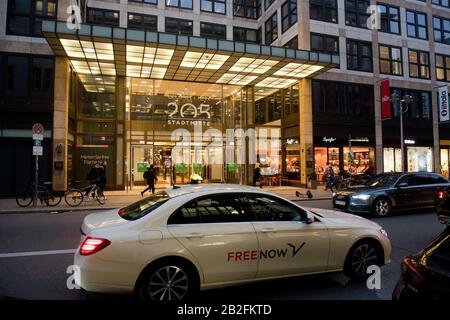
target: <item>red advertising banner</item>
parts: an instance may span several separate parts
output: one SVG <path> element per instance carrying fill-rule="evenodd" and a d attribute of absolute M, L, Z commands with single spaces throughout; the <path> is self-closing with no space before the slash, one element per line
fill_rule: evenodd
<path fill-rule="evenodd" d="M 382 102 L 381 109 L 381 119 L 383 120 L 387 119 L 391 119 L 391 109 L 390 88 L 390 84 L 389 80 L 383 80 L 381 83 L 381 104 Z"/>

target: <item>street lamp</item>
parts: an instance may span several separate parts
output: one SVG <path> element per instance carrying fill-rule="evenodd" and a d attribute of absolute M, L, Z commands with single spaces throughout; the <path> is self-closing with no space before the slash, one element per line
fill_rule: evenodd
<path fill-rule="evenodd" d="M 404 169 L 404 145 L 403 126 L 403 113 L 406 113 L 408 110 L 409 103 L 413 102 L 412 101 L 412 96 L 410 95 L 404 95 L 403 99 L 399 101 L 401 102 L 399 107 L 400 111 L 400 118 L 401 148 L 401 170 L 403 173 Z M 403 109 L 403 105 L 407 106 L 405 107 L 407 108 Z M 398 95 L 397 98 L 398 100 Z"/>

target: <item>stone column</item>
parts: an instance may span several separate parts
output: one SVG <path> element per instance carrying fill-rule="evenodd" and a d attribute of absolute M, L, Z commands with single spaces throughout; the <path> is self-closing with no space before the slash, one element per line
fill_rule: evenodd
<path fill-rule="evenodd" d="M 68 116 L 69 80 L 69 74 L 70 70 L 69 65 L 69 60 L 65 57 L 55 56 L 55 66 L 54 71 L 55 75 L 54 80 L 54 100 L 53 123 L 53 139 L 52 144 L 53 156 L 52 175 L 53 189 L 56 191 L 65 191 L 67 187 L 67 154 Z M 55 167 L 55 164 L 61 164 L 62 161 L 62 167 Z"/>
<path fill-rule="evenodd" d="M 307 180 L 307 176 L 314 170 L 313 161 L 313 135 L 312 90 L 312 79 L 305 78 L 299 81 L 299 98 L 300 110 L 299 114 L 300 140 L 300 160 L 301 184 L 306 186 Z"/>

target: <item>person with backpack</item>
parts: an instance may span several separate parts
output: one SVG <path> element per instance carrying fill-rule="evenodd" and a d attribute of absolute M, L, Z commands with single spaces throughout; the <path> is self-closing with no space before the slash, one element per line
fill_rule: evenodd
<path fill-rule="evenodd" d="M 145 180 L 146 178 L 148 187 L 144 190 L 141 193 L 141 197 L 147 191 L 151 189 L 153 195 L 155 192 L 155 184 L 158 179 L 157 178 L 155 173 L 154 166 L 155 165 L 151 164 L 144 173 L 144 178 Z"/>

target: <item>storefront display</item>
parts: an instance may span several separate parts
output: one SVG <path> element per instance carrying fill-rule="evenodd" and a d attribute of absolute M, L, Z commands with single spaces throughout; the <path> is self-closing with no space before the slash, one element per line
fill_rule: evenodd
<path fill-rule="evenodd" d="M 285 151 L 286 152 L 285 161 L 285 172 L 286 172 L 285 176 L 290 180 L 300 180 L 300 152 L 299 141 L 295 139 L 288 139 Z"/>
<path fill-rule="evenodd" d="M 402 156 L 401 155 L 401 149 L 399 148 L 384 148 L 383 150 L 383 154 L 384 172 L 399 172 L 402 170 L 401 167 Z"/>
<path fill-rule="evenodd" d="M 440 156 L 441 174 L 447 179 L 449 179 L 449 149 L 447 148 L 441 148 L 440 152 Z"/>
<path fill-rule="evenodd" d="M 421 172 L 419 171 L 431 172 L 433 171 L 432 156 L 432 147 L 407 147 L 407 162 L 408 160 L 407 168 L 408 172 Z"/>
<path fill-rule="evenodd" d="M 370 151 L 374 148 L 362 147 L 352 147 L 350 155 L 350 147 L 344 147 L 344 170 L 352 174 L 357 174 L 365 172 L 370 170 L 371 165 L 370 165 L 373 160 L 373 158 L 371 162 L 370 155 Z"/>
<path fill-rule="evenodd" d="M 334 173 L 338 173 L 340 169 L 339 152 L 339 148 L 316 147 L 314 148 L 315 170 L 317 177 L 318 181 L 322 181 L 324 171 L 328 162 L 332 166 Z M 326 154 L 328 149 L 328 155 Z"/>

